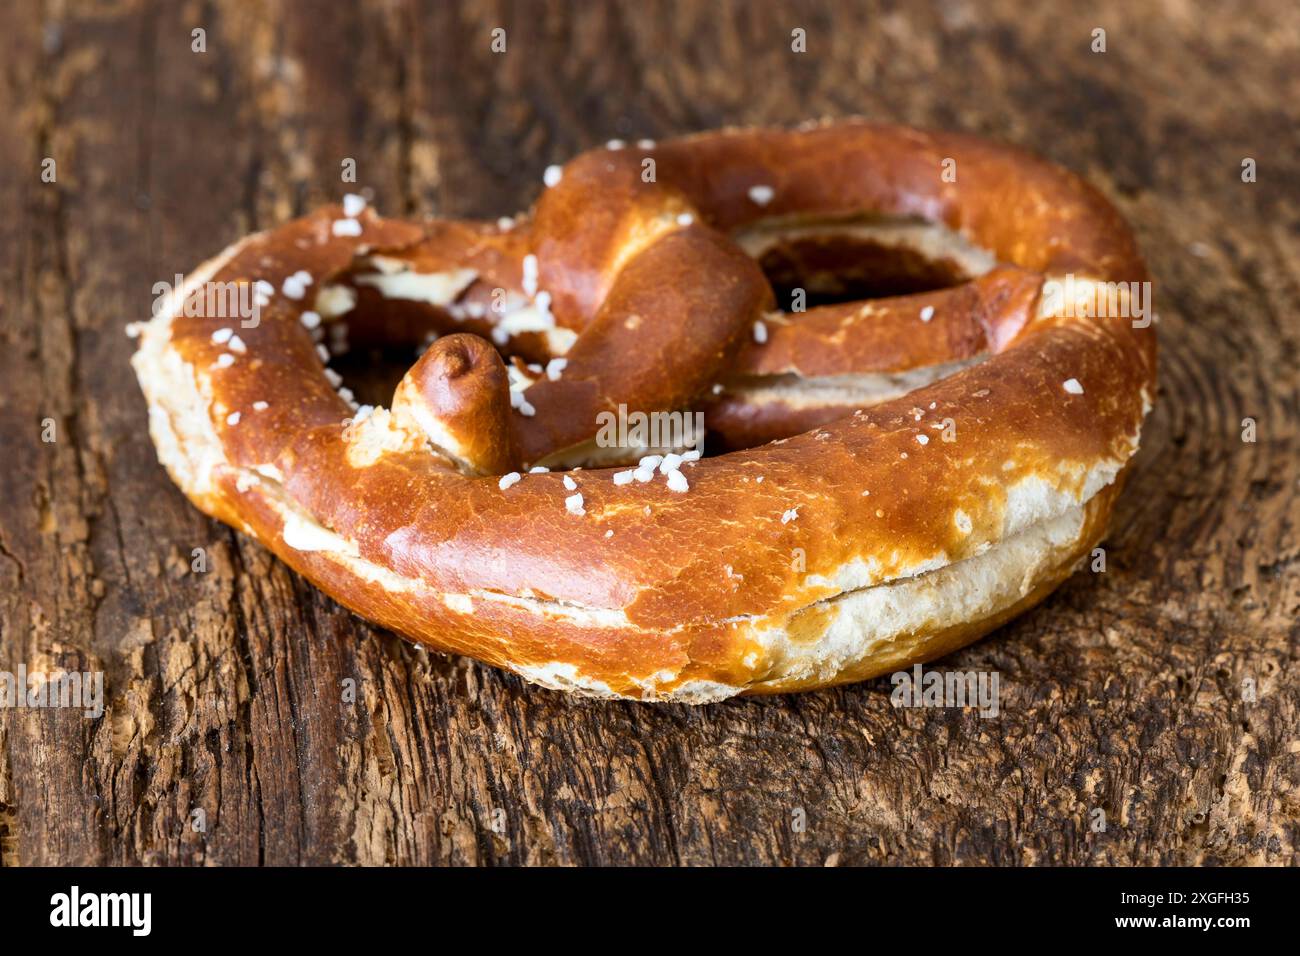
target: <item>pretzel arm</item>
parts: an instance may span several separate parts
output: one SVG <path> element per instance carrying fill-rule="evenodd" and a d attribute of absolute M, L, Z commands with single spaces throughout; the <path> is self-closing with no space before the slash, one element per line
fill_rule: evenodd
<path fill-rule="evenodd" d="M 558 452 L 583 461 L 594 455 L 588 441 L 597 433 L 600 413 L 649 412 L 689 408 L 720 377 L 755 317 L 771 307 L 771 291 L 754 263 L 712 231 L 695 224 L 664 237 L 631 260 L 611 288 L 595 318 L 566 356 L 567 362 L 559 376 L 542 378 L 525 391 L 525 398 L 537 411 L 531 419 L 516 418 L 516 438 L 527 462 L 554 462 Z"/>
<path fill-rule="evenodd" d="M 932 292 L 818 307 L 803 313 L 771 315 L 765 321 L 764 342 L 749 340 L 740 351 L 720 392 L 706 409 L 706 424 L 723 448 L 743 448 L 795 435 L 927 384 L 986 356 L 1004 351 L 1036 317 L 1043 277 L 1012 266 L 1000 266 L 964 284 Z"/>

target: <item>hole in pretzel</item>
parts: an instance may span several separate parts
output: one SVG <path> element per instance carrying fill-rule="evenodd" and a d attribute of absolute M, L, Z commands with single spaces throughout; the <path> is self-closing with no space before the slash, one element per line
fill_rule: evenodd
<path fill-rule="evenodd" d="M 796 292 L 803 290 L 803 309 L 844 302 L 913 294 L 954 287 L 989 270 L 995 263 L 990 253 L 969 244 L 957 233 L 941 225 L 922 220 L 867 217 L 827 219 L 785 219 L 764 221 L 747 227 L 734 237 L 757 262 L 771 283 L 780 310 L 797 309 Z"/>
<path fill-rule="evenodd" d="M 353 348 L 345 354 L 335 356 L 330 364 L 342 377 L 361 405 L 387 406 L 391 404 L 395 388 L 409 369 L 416 356 L 416 351 L 404 343 L 380 345 L 364 348 Z"/>
<path fill-rule="evenodd" d="M 811 236 L 795 238 L 768 249 L 757 261 L 771 284 L 779 307 L 784 311 L 790 311 L 798 289 L 804 290 L 804 308 L 851 301 L 911 294 L 953 287 L 969 278 L 954 260 L 929 260 L 915 250 L 832 234 L 823 237 Z"/>

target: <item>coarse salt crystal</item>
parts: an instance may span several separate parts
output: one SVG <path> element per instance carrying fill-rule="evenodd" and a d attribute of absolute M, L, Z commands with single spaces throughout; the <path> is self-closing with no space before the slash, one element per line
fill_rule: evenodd
<path fill-rule="evenodd" d="M 498 483 L 500 490 L 506 490 L 521 480 L 522 476 L 517 472 L 511 472 L 501 477 Z"/>
<path fill-rule="evenodd" d="M 512 407 L 526 417 L 532 417 L 535 413 L 535 408 L 525 399 L 522 391 L 511 389 L 509 394 Z"/>
<path fill-rule="evenodd" d="M 531 297 L 536 295 L 538 287 L 538 261 L 536 255 L 530 253 L 523 258 L 522 265 L 522 276 L 521 283 L 524 293 Z"/>

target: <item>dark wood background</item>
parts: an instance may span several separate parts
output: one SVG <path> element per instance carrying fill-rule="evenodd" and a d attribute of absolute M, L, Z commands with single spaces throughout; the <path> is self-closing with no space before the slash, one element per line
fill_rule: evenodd
<path fill-rule="evenodd" d="M 258 863 L 1296 863 L 1300 858 L 1300 528 L 1300 371 L 1300 18 L 1288 0 L 1265 3 L 822 3 L 78 2 L 6 3 L 0 30 L 0 668 L 104 670 L 110 707 L 98 721 L 64 711 L 0 711 L 0 863 Z M 656 137 L 716 126 L 847 114 L 967 130 L 1030 146 L 1088 176 L 1134 221 L 1158 282 L 1162 389 L 1110 539 L 1106 574 L 1079 573 L 1042 606 L 946 664 L 1000 672 L 1003 714 L 992 721 L 958 710 L 893 710 L 886 683 L 692 709 L 571 700 L 462 659 L 427 654 L 339 609 L 245 537 L 202 517 L 169 482 L 154 456 L 123 326 L 149 314 L 153 288 L 250 230 L 273 225 L 341 194 L 340 161 L 351 156 L 382 211 L 498 216 L 530 204 L 545 166 L 612 137 Z M 489 52 L 492 27 L 507 28 L 507 54 Z M 208 549 L 210 571 L 190 573 L 193 547 Z M 339 704 L 346 677 L 361 688 L 356 706 Z M 790 51 L 793 28 L 807 30 L 807 53 Z M 57 160 L 57 183 L 40 181 L 43 158 Z M 1243 158 L 1257 160 L 1258 182 L 1241 182 Z M 191 52 L 193 28 L 206 29 L 207 53 Z M 1091 52 L 1094 27 L 1107 30 L 1106 53 Z M 1241 441 L 1244 417 L 1257 421 L 1258 442 Z M 56 442 L 41 442 L 43 419 L 56 420 Z"/>

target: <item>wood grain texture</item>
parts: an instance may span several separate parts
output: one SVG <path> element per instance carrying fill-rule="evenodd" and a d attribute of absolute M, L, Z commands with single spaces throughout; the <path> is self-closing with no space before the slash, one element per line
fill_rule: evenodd
<path fill-rule="evenodd" d="M 1290 4 L 1101 3 L 1089 9 L 951 0 L 932 4 L 760 3 L 136 2 L 24 1 L 0 12 L 0 244 L 0 670 L 104 670 L 109 706 L 100 720 L 62 711 L 0 710 L 0 864 L 639 863 L 1267 863 L 1300 863 L 1300 142 L 1300 22 Z M 1002 716 L 983 721 L 972 710 L 891 708 L 887 682 L 697 708 L 583 702 L 541 690 L 471 662 L 428 654 L 338 608 L 250 541 L 193 510 L 155 462 L 123 326 L 149 314 L 153 284 L 187 270 L 246 231 L 277 223 L 341 193 L 340 162 L 350 156 L 381 210 L 490 217 L 525 208 L 538 192 L 542 168 L 611 137 L 659 137 L 708 127 L 851 114 L 971 131 L 1033 147 L 1096 182 L 1134 223 L 1158 283 L 1162 391 L 1110 540 L 1105 574 L 1079 573 L 1044 605 L 940 666 L 1000 674 Z M 489 51 L 494 26 L 507 28 L 507 53 Z M 1258 161 L 1258 183 L 1241 182 L 1244 157 Z M 191 572 L 191 549 L 206 549 L 208 572 Z M 807 53 L 790 51 L 793 28 L 807 30 Z M 206 29 L 207 53 L 191 52 L 191 30 Z M 57 183 L 41 182 L 43 158 L 57 160 Z M 1094 27 L 1107 30 L 1107 52 L 1090 51 Z M 357 704 L 340 703 L 345 679 L 357 682 Z M 1257 421 L 1258 442 L 1241 441 L 1245 417 Z M 1106 811 L 1104 833 L 1088 826 L 1094 809 Z"/>

